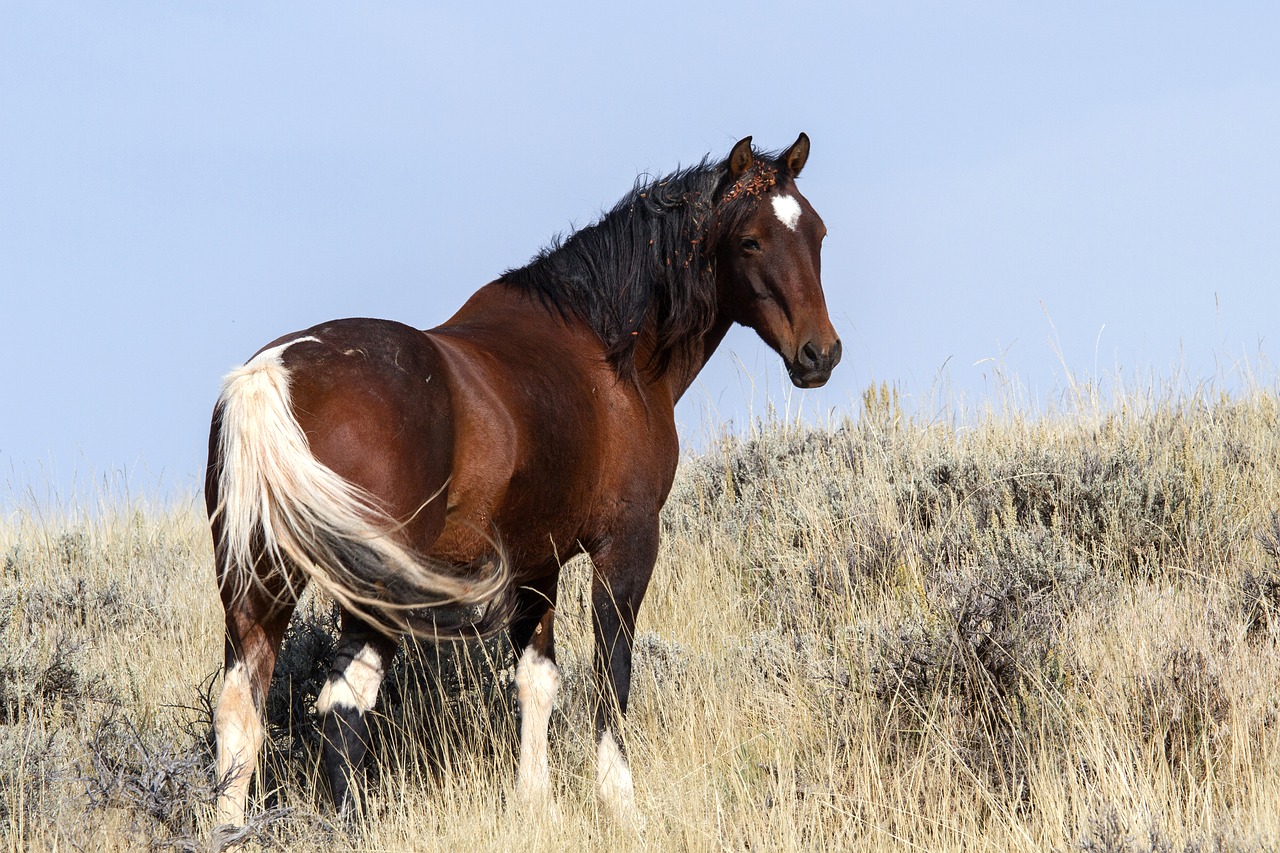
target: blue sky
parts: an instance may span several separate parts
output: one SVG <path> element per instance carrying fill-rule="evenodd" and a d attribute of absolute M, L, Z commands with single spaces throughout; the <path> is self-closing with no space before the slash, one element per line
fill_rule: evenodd
<path fill-rule="evenodd" d="M 776 3 L 516 4 L 284 3 L 100 4 L 0 3 L 0 342 L 0 494 L 59 497 L 116 472 L 137 492 L 181 495 L 197 488 L 219 376 L 274 336 L 337 316 L 384 316 L 426 328 L 443 321 L 475 289 L 613 203 L 641 172 L 660 173 L 727 150 L 743 135 L 776 149 L 806 130 L 814 147 L 801 187 L 829 224 L 823 273 L 833 320 L 844 339 L 846 358 L 826 390 L 792 392 L 777 358 L 745 330 L 734 332 L 679 410 L 690 441 L 716 422 L 743 423 L 769 400 L 815 418 L 857 410 L 860 391 L 875 379 L 894 383 L 909 400 L 927 399 L 939 386 L 975 401 L 1000 392 L 996 374 L 1015 376 L 1029 403 L 1051 404 L 1067 385 L 1063 365 L 1079 376 L 1239 378 L 1244 362 L 1270 380 L 1280 296 L 1280 6 L 1268 3 Z"/>

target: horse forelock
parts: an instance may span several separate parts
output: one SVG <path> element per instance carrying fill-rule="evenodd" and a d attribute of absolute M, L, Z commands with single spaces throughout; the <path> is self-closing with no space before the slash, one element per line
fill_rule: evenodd
<path fill-rule="evenodd" d="M 757 152 L 753 166 L 731 183 L 726 162 L 703 161 L 660 178 L 640 176 L 631 191 L 595 222 L 544 248 L 524 267 L 506 271 L 500 278 L 566 318 L 575 317 L 588 325 L 604 343 L 607 358 L 616 371 L 626 376 L 635 370 L 635 352 L 640 330 L 651 321 L 657 333 L 653 367 L 664 370 L 679 345 L 710 330 L 716 315 L 714 252 L 719 240 L 737 230 L 773 188 L 785 179 L 778 155 Z"/>

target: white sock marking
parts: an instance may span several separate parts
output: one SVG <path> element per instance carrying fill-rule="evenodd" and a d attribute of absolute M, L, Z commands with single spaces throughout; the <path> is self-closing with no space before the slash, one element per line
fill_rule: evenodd
<path fill-rule="evenodd" d="M 787 195 L 778 195 L 771 198 L 774 211 L 778 219 L 792 231 L 796 231 L 798 221 L 801 215 L 801 207 L 794 197 Z"/>
<path fill-rule="evenodd" d="M 560 681 L 558 669 L 553 662 L 530 648 L 525 651 L 517 667 L 515 679 L 521 712 L 521 747 L 515 794 L 520 801 L 529 802 L 544 798 L 549 792 L 548 745 L 547 739 L 550 716 Z"/>
<path fill-rule="evenodd" d="M 609 729 L 605 729 L 598 744 L 596 792 L 597 800 L 603 809 L 613 820 L 638 820 L 639 815 L 635 805 L 633 780 L 627 762 Z"/>
<path fill-rule="evenodd" d="M 369 644 L 365 644 L 356 654 L 341 674 L 330 674 L 316 702 L 317 714 L 324 715 L 337 706 L 356 709 L 362 714 L 367 712 L 373 707 L 384 671 L 380 657 Z"/>
<path fill-rule="evenodd" d="M 243 663 L 237 662 L 226 675 L 216 711 L 214 722 L 217 741 L 217 764 L 218 782 L 227 782 L 216 804 L 218 824 L 244 825 L 249 785 L 264 736 L 264 727 L 253 701 L 251 688 Z"/>

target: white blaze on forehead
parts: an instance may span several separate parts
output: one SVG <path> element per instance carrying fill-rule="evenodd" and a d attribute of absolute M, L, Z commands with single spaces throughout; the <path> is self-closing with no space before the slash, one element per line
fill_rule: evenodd
<path fill-rule="evenodd" d="M 795 232 L 801 213 L 801 208 L 797 200 L 789 195 L 776 195 L 771 200 L 775 214 L 779 220 L 791 230 Z"/>

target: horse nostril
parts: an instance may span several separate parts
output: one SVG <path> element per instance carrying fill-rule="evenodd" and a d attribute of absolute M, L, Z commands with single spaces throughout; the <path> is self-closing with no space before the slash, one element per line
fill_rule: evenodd
<path fill-rule="evenodd" d="M 838 338 L 831 347 L 829 351 L 829 359 L 832 367 L 839 363 L 842 355 L 842 343 Z"/>
<path fill-rule="evenodd" d="M 799 361 L 807 368 L 813 368 L 818 362 L 820 355 L 814 344 L 810 341 L 805 343 L 801 349 Z"/>

